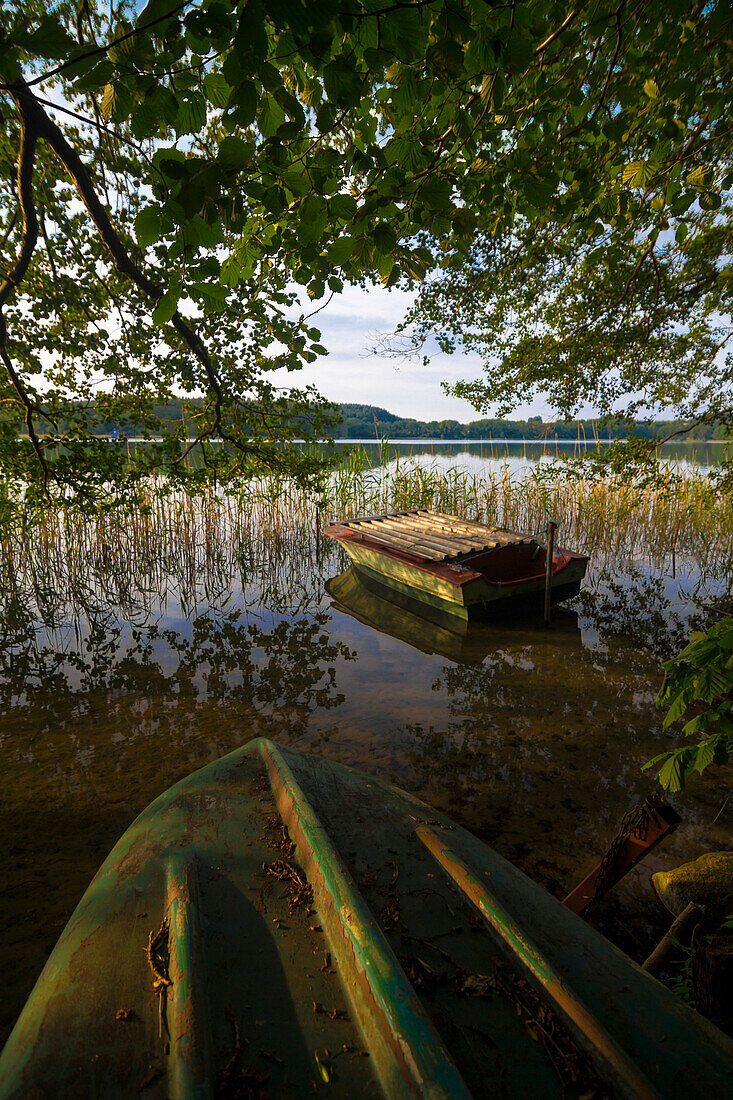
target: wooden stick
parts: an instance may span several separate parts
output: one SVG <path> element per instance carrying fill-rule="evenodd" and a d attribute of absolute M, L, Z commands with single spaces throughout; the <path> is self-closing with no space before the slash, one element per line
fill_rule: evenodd
<path fill-rule="evenodd" d="M 704 908 L 694 903 L 690 903 L 678 916 L 657 946 L 644 962 L 641 968 L 655 976 L 661 972 L 669 961 L 679 950 L 684 941 L 687 931 L 701 921 L 704 915 Z"/>
<path fill-rule="evenodd" d="M 544 623 L 549 624 L 550 620 L 551 598 L 552 573 L 555 533 L 557 526 L 556 522 L 549 520 L 547 526 L 548 535 L 546 557 L 545 589 L 544 598 Z"/>

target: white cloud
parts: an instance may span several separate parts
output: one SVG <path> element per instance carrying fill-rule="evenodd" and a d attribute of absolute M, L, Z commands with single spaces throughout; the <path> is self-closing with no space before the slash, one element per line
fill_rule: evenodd
<path fill-rule="evenodd" d="M 388 291 L 380 286 L 365 288 L 348 286 L 312 318 L 312 324 L 321 330 L 323 343 L 331 353 L 296 373 L 274 372 L 270 377 L 276 384 L 300 386 L 312 382 L 324 396 L 335 402 L 348 402 L 378 405 L 397 415 L 424 420 L 454 419 L 464 423 L 480 417 L 469 402 L 448 396 L 441 387 L 441 381 L 451 382 L 481 376 L 481 365 L 477 357 L 457 353 L 451 356 L 436 352 L 426 367 L 420 358 L 411 360 L 394 360 L 372 353 L 378 335 L 393 332 L 405 314 L 414 296 L 402 291 Z M 521 406 L 513 415 L 518 418 L 548 412 L 545 401 L 537 401 Z"/>

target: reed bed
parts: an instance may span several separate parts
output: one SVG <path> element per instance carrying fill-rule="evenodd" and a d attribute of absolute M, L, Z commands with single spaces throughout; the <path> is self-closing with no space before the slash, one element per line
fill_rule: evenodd
<path fill-rule="evenodd" d="M 617 477 L 595 480 L 564 476 L 554 464 L 540 463 L 516 475 L 507 464 L 490 466 L 481 475 L 406 459 L 372 467 L 363 452 L 353 451 L 332 473 L 321 493 L 307 492 L 287 478 L 272 475 L 248 481 L 233 492 L 210 489 L 195 496 L 162 493 L 152 483 L 148 500 L 136 508 L 87 516 L 71 504 L 37 513 L 14 512 L 13 522 L 0 529 L 0 566 L 1 616 L 7 626 L 13 610 L 32 597 L 38 617 L 47 626 L 67 619 L 71 609 L 97 610 L 113 606 L 129 616 L 148 613 L 173 598 L 185 616 L 204 603 L 212 606 L 226 600 L 234 588 L 267 589 L 270 605 L 288 609 L 317 597 L 320 582 L 315 564 L 336 552 L 332 543 L 319 537 L 324 524 L 335 518 L 425 507 L 520 531 L 538 533 L 550 517 L 560 524 L 561 543 L 591 555 L 597 567 L 639 565 L 665 570 L 674 561 L 704 575 L 727 579 L 733 571 L 733 497 L 715 490 L 704 474 L 688 468 L 669 468 L 661 484 L 646 487 Z"/>

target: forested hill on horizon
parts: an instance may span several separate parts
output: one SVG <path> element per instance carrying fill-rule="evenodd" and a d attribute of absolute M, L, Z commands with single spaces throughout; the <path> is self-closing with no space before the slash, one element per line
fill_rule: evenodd
<path fill-rule="evenodd" d="M 410 418 L 402 418 L 377 405 L 339 404 L 342 420 L 333 430 L 336 437 L 352 439 L 388 438 L 392 440 L 403 439 L 488 440 L 561 440 L 625 438 L 629 435 L 629 423 L 622 421 L 604 421 L 598 418 L 566 421 L 544 421 L 540 415 L 525 420 L 503 419 L 481 419 L 465 423 L 450 419 L 426 422 Z M 685 426 L 682 420 L 635 423 L 635 434 L 642 438 L 664 436 Z M 696 426 L 679 439 L 702 441 L 727 439 L 729 433 L 723 424 L 713 422 Z"/>
<path fill-rule="evenodd" d="M 624 439 L 630 434 L 628 421 L 593 418 L 562 421 L 545 421 L 538 415 L 525 420 L 513 419 L 480 419 L 465 423 L 450 419 L 427 421 L 400 417 L 379 406 L 351 403 L 341 403 L 332 407 L 340 412 L 341 420 L 333 425 L 331 432 L 334 439 L 391 440 L 431 439 L 450 440 L 565 440 Z M 685 441 L 723 441 L 731 434 L 721 421 L 713 421 L 697 425 L 675 439 Z M 200 399 L 190 399 L 184 402 L 173 400 L 163 406 L 156 406 L 154 412 L 164 421 L 179 422 L 200 410 Z M 646 439 L 666 436 L 685 428 L 685 422 L 681 420 L 635 422 L 633 434 Z M 100 426 L 102 434 L 136 436 L 141 433 L 140 425 L 109 421 Z"/>

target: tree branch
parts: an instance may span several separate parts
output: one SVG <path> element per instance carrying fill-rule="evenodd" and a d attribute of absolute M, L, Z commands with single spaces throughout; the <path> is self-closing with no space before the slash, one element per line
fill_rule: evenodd
<path fill-rule="evenodd" d="M 165 14 L 135 28 L 102 46 L 87 51 L 60 64 L 28 82 L 27 87 L 34 86 L 81 62 L 93 57 L 106 54 L 112 47 L 129 39 L 174 16 L 189 6 L 192 0 L 187 0 Z M 0 88 L 13 92 L 13 84 L 0 82 Z"/>
<path fill-rule="evenodd" d="M 87 167 L 56 124 L 43 109 L 27 83 L 21 79 L 11 85 L 9 91 L 20 113 L 23 125 L 30 128 L 49 145 L 69 175 L 118 271 L 127 278 L 148 298 L 156 302 L 164 295 L 164 288 L 150 279 L 134 261 L 112 223 L 111 218 L 99 199 Z M 215 417 L 212 431 L 241 451 L 257 454 L 257 448 L 248 446 L 225 431 L 222 418 L 224 395 L 213 361 L 202 339 L 176 310 L 171 319 L 172 326 L 204 369 L 208 384 L 214 396 Z"/>
<path fill-rule="evenodd" d="M 545 51 L 576 18 L 581 8 L 576 9 L 571 10 L 563 22 L 541 43 L 536 47 L 534 52 L 537 56 Z"/>
<path fill-rule="evenodd" d="M 46 416 L 29 395 L 13 364 L 7 349 L 7 328 L 3 312 L 3 308 L 26 274 L 38 240 L 38 220 L 34 202 L 32 179 L 38 133 L 21 119 L 19 139 L 18 172 L 17 182 L 19 203 L 23 224 L 23 231 L 20 249 L 16 261 L 11 270 L 0 285 L 0 358 L 25 410 L 25 421 L 28 435 L 42 471 L 44 493 L 48 496 L 49 471 L 35 427 L 33 416 L 34 410 Z"/>

